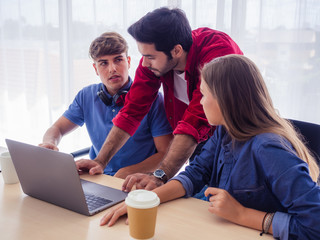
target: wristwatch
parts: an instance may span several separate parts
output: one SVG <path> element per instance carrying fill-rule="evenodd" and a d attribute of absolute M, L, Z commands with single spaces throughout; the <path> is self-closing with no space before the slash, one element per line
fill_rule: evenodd
<path fill-rule="evenodd" d="M 168 179 L 167 180 L 167 176 L 165 172 L 161 169 L 158 169 L 153 172 L 153 176 L 154 176 L 159 179 L 163 182 L 166 183 Z"/>

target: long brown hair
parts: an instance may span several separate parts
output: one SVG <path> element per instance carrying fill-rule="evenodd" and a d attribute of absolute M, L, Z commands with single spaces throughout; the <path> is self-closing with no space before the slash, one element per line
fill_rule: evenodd
<path fill-rule="evenodd" d="M 262 76 L 258 68 L 251 60 L 244 56 L 240 55 L 228 55 L 213 60 L 204 66 L 201 72 L 202 78 L 207 84 L 213 95 L 217 99 L 221 112 L 223 116 L 229 133 L 233 139 L 240 141 L 245 141 L 256 135 L 263 133 L 274 133 L 280 135 L 289 141 L 295 150 L 298 157 L 308 163 L 310 171 L 310 175 L 314 181 L 317 181 L 319 170 L 317 163 L 303 142 L 303 137 L 297 133 L 291 123 L 287 120 L 280 117 L 275 110 L 270 96 Z M 290 147 L 283 142 L 282 144 L 290 151 Z"/>

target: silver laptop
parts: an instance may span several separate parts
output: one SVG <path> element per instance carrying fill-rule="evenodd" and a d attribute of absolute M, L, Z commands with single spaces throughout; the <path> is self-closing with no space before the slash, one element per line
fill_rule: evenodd
<path fill-rule="evenodd" d="M 72 155 L 44 148 L 6 139 L 6 141 L 9 151 L 24 193 L 30 196 L 85 215 L 93 215 L 124 200 L 128 194 L 120 190 L 105 186 L 81 179 L 80 178 Z"/>

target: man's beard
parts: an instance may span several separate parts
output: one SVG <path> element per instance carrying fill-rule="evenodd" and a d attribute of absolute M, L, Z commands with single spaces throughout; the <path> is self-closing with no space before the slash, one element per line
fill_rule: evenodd
<path fill-rule="evenodd" d="M 178 62 L 174 63 L 172 59 L 168 59 L 168 60 L 165 66 L 164 65 L 163 71 L 161 71 L 157 69 L 149 67 L 147 68 L 150 70 L 156 75 L 154 76 L 160 77 L 164 75 L 175 68 L 178 64 Z"/>

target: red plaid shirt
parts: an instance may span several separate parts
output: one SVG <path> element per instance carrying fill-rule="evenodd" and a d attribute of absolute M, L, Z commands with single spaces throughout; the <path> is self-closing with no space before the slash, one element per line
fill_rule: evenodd
<path fill-rule="evenodd" d="M 188 53 L 187 62 L 185 69 L 185 77 L 187 84 L 188 95 L 190 103 L 187 105 L 174 97 L 174 85 L 173 70 L 163 76 L 157 77 L 147 68 L 142 66 L 142 58 L 136 72 L 135 79 L 129 92 L 126 97 L 125 105 L 113 120 L 113 124 L 132 135 L 133 135 L 143 118 L 149 110 L 152 103 L 156 97 L 162 82 L 164 93 L 166 115 L 171 125 L 174 130 L 174 134 L 183 134 L 192 135 L 197 142 L 205 140 L 212 135 L 213 130 L 206 118 L 200 101 L 202 96 L 200 92 L 200 74 L 199 70 L 205 63 L 209 62 L 213 59 L 222 56 L 230 54 L 243 54 L 237 44 L 225 33 L 207 28 L 200 28 L 192 31 L 193 43 Z"/>

